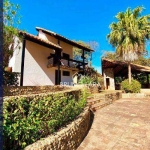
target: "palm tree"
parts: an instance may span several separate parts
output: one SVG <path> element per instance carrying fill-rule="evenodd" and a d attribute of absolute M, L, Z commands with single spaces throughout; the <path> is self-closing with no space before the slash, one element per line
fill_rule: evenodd
<path fill-rule="evenodd" d="M 112 46 L 116 48 L 116 52 L 118 56 L 123 58 L 123 60 L 128 62 L 128 71 L 129 85 L 131 82 L 131 65 L 130 65 L 132 61 L 137 60 L 139 56 L 143 55 L 147 52 L 145 48 L 145 44 L 147 39 L 150 39 L 150 15 L 141 16 L 141 13 L 143 9 L 143 7 L 138 7 L 133 10 L 132 10 L 129 8 L 127 8 L 126 12 L 119 12 L 115 17 L 117 20 L 117 22 L 114 22 L 110 24 L 110 27 L 111 31 L 107 36 L 108 39 L 110 44 L 112 44 Z"/>

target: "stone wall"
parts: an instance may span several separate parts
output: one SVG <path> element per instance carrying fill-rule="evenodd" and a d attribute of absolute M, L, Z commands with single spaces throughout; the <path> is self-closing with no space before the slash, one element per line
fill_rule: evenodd
<path fill-rule="evenodd" d="M 94 96 L 89 96 L 88 100 L 87 98 L 87 103 L 92 111 L 94 112 L 99 109 L 101 109 L 101 108 L 113 103 L 115 101 L 120 99 L 121 97 L 122 99 L 122 93 L 121 91 L 119 92 L 114 92 L 104 93 L 100 93 L 98 94 L 97 92 L 96 96 L 92 97 Z"/>
<path fill-rule="evenodd" d="M 4 96 L 8 96 L 23 95 L 35 94 L 54 92 L 61 91 L 72 88 L 73 87 L 67 86 L 16 86 L 18 87 L 11 86 L 7 87 L 7 86 L 3 88 L 4 90 Z"/>
<path fill-rule="evenodd" d="M 105 101 L 112 101 L 112 102 L 117 100 L 121 98 L 122 98 L 122 92 L 113 92 L 109 93 L 106 93 L 105 96 Z"/>
<path fill-rule="evenodd" d="M 77 117 L 77 119 L 65 127 L 63 128 L 59 131 L 47 137 L 32 144 L 26 147 L 24 150 L 76 150 L 77 148 L 80 144 L 86 135 L 90 126 L 91 114 L 91 112 L 89 108 L 87 106 L 82 113 Z"/>
<path fill-rule="evenodd" d="M 101 89 L 101 86 L 97 85 L 91 85 L 93 86 L 89 86 L 87 87 L 92 94 L 97 93 L 99 93 Z"/>

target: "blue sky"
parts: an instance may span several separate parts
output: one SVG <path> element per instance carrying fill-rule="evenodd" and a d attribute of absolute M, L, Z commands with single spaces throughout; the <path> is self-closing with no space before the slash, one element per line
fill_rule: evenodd
<path fill-rule="evenodd" d="M 9 0 L 13 3 L 20 5 L 20 9 L 19 13 L 22 17 L 21 20 L 21 24 L 19 28 L 27 31 L 28 32 L 36 35 L 38 33 L 35 29 L 36 26 L 45 28 L 55 32 L 64 36 L 72 40 L 77 40 L 75 41 L 81 40 L 85 42 L 94 41 L 98 42 L 99 46 L 97 48 L 98 52 L 94 54 L 93 62 L 93 66 L 101 73 L 101 55 L 103 55 L 104 51 L 114 51 L 115 49 L 110 45 L 108 43 L 106 36 L 109 32 L 109 26 L 115 19 L 115 15 L 121 11 L 125 11 L 129 7 L 134 8 L 138 6 L 143 6 L 146 8 L 143 12 L 143 15 L 150 14 L 150 4 L 149 0 L 91 0 L 46 0 L 34 0 L 30 1 L 20 0 Z M 149 51 L 149 58 L 150 56 L 150 45 L 146 47 Z"/>

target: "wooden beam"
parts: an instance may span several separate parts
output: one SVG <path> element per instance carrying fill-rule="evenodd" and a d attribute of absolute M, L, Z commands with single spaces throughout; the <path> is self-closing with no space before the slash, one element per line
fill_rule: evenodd
<path fill-rule="evenodd" d="M 83 59 L 83 75 L 85 75 L 85 65 L 84 62 L 85 64 L 85 60 L 84 53 L 85 55 L 84 51 L 85 52 L 83 48 L 83 55 L 82 53 Z"/>
<path fill-rule="evenodd" d="M 25 53 L 26 40 L 27 39 L 23 38 L 23 44 L 22 49 L 22 53 L 21 66 L 21 73 L 20 82 L 20 86 L 23 86 L 23 79 L 24 71 L 24 67 Z"/>

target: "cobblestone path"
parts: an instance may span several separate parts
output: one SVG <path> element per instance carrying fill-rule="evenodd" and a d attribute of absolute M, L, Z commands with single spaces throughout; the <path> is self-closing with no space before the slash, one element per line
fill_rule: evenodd
<path fill-rule="evenodd" d="M 120 99 L 112 104 L 105 107 L 95 112 L 93 123 L 89 132 L 77 150 L 150 150 L 150 99 Z"/>

